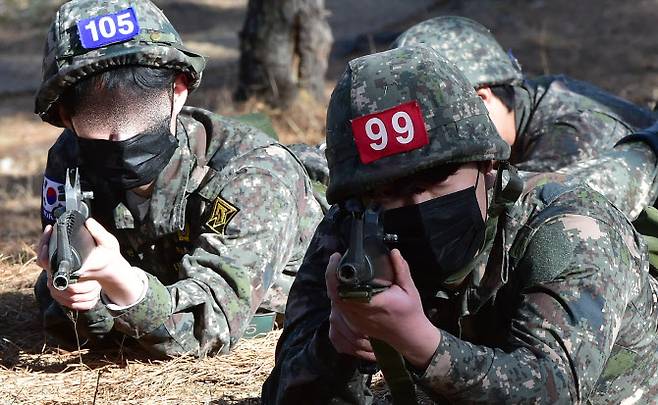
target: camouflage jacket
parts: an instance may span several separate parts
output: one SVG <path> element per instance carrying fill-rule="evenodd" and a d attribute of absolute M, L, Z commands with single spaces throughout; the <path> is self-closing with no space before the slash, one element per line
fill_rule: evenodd
<path fill-rule="evenodd" d="M 597 156 L 602 151 L 611 149 L 620 139 L 636 130 L 650 126 L 657 118 L 651 112 L 612 95 L 590 84 L 562 76 L 549 76 L 526 80 L 519 86 L 515 86 L 515 113 L 517 132 L 517 137 L 513 147 L 510 162 L 521 170 L 539 172 L 550 172 L 577 162 L 587 160 Z"/>
<path fill-rule="evenodd" d="M 625 399 L 641 400 L 658 397 L 658 283 L 649 274 L 645 246 L 626 218 L 602 196 L 586 186 L 565 187 L 556 183 L 548 183 L 529 192 L 499 217 L 495 239 L 480 255 L 467 283 L 458 291 L 437 292 L 436 299 L 424 302 L 425 315 L 442 331 L 442 338 L 427 370 L 410 370 L 417 384 L 432 397 L 459 403 L 544 403 L 599 402 L 618 403 Z M 345 239 L 340 210 L 333 208 L 319 226 L 290 293 L 286 314 L 286 324 L 277 348 L 275 368 L 263 387 L 262 398 L 263 403 L 365 403 L 369 394 L 365 376 L 360 373 L 360 363 L 355 358 L 337 353 L 328 339 L 330 302 L 326 294 L 324 274 L 331 253 L 345 251 Z"/>
<path fill-rule="evenodd" d="M 83 316 L 96 335 L 119 332 L 135 339 L 146 349 L 156 355 L 173 355 L 187 353 L 200 356 L 228 352 L 242 335 L 258 307 L 283 313 L 289 289 L 322 213 L 304 168 L 293 154 L 274 140 L 251 127 L 197 108 L 185 108 L 178 118 L 177 135 L 179 146 L 168 165 L 158 177 L 144 217 L 130 209 L 122 196 L 115 196 L 81 168 L 83 189 L 92 189 L 96 194 L 92 204 L 92 215 L 118 238 L 122 253 L 131 264 L 148 272 L 148 286 L 146 297 L 136 305 L 121 311 L 112 311 L 102 304 Z M 55 189 L 63 182 L 65 168 L 76 166 L 77 146 L 74 133 L 66 130 L 50 150 L 45 176 L 42 215 L 44 224 L 52 221 L 51 213 L 57 203 L 47 188 Z M 58 308 L 43 311 L 46 318 Z"/>

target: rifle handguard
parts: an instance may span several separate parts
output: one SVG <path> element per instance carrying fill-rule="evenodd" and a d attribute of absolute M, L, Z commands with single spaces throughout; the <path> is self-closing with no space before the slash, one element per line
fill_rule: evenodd
<path fill-rule="evenodd" d="M 76 168 L 74 181 L 71 183 L 70 171 L 68 168 L 65 189 L 66 204 L 65 209 L 57 209 L 56 214 L 56 221 L 49 245 L 49 254 L 50 266 L 53 271 L 53 287 L 58 290 L 65 290 L 71 282 L 75 282 L 77 278 L 76 274 L 95 245 L 94 240 L 84 224 L 90 213 L 89 208 L 83 200 L 93 197 L 92 193 L 82 193 L 80 188 L 79 175 Z"/>
<path fill-rule="evenodd" d="M 351 207 L 351 222 L 349 247 L 340 261 L 336 271 L 336 275 L 339 282 L 338 293 L 341 298 L 365 302 L 369 302 L 374 295 L 385 290 L 390 284 L 393 274 L 388 255 L 389 251 L 383 242 L 388 240 L 395 239 L 395 235 L 385 235 L 380 222 L 380 211 L 372 208 L 363 209 L 360 204 L 352 203 Z"/>

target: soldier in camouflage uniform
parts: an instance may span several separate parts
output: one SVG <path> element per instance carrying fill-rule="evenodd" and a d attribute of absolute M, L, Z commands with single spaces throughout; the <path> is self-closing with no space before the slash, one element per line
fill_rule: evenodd
<path fill-rule="evenodd" d="M 317 230 L 290 292 L 284 330 L 277 347 L 275 367 L 262 389 L 263 403 L 366 403 L 371 399 L 362 362 L 375 360 L 368 338 L 383 340 L 404 356 L 408 373 L 418 387 L 437 400 L 456 402 L 516 403 L 647 402 L 658 395 L 658 282 L 649 274 L 646 247 L 625 216 L 603 196 L 585 185 L 551 181 L 523 189 L 513 167 L 508 165 L 510 146 L 498 136 L 483 104 L 464 76 L 429 47 L 408 46 L 352 60 L 332 94 L 327 117 L 327 155 L 331 177 L 327 197 L 334 205 Z M 351 200 L 383 209 L 380 214 L 384 232 L 398 237 L 385 239 L 391 250 L 392 284 L 366 303 L 343 299 L 337 289 L 336 266 L 347 247 L 349 228 L 344 227 Z M 492 173 L 492 161 L 498 161 L 498 173 Z"/>
<path fill-rule="evenodd" d="M 84 265 L 78 281 L 63 291 L 54 290 L 48 272 L 42 273 L 34 289 L 42 311 L 44 327 L 50 333 L 73 342 L 73 324 L 64 313 L 72 314 L 82 341 L 97 343 L 133 340 L 154 356 L 192 355 L 201 356 L 230 352 L 258 309 L 283 312 L 288 291 L 322 212 L 305 169 L 293 153 L 257 129 L 204 110 L 183 106 L 188 92 L 199 86 L 205 59 L 183 46 L 180 37 L 160 10 L 148 0 L 98 2 L 90 0 L 75 0 L 62 5 L 48 34 L 43 70 L 44 78 L 36 98 L 36 111 L 46 122 L 66 128 L 49 152 L 44 181 L 42 216 L 43 225 L 53 224 L 53 212 L 62 204 L 65 169 L 79 167 L 84 190 L 93 190 L 92 217 L 86 224 L 97 244 Z M 47 245 L 51 227 L 47 226 L 40 244 L 39 263 L 47 269 Z M 159 88 L 149 79 L 165 76 L 165 85 Z"/>
<path fill-rule="evenodd" d="M 395 41 L 394 46 L 402 46 L 412 44 L 425 44 L 436 50 L 460 69 L 475 88 L 487 107 L 491 118 L 500 134 L 512 147 L 510 162 L 521 170 L 540 172 L 552 171 L 599 155 L 602 151 L 609 150 L 621 139 L 635 130 L 649 126 L 657 119 L 651 112 L 612 95 L 590 84 L 559 75 L 530 79 L 524 78 L 517 60 L 510 54 L 506 53 L 487 28 L 472 20 L 463 17 L 443 16 L 422 22 L 410 28 Z"/>

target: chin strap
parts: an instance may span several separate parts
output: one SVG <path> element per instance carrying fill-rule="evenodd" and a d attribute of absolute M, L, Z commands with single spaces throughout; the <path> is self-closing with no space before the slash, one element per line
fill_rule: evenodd
<path fill-rule="evenodd" d="M 495 293 L 499 287 L 507 283 L 509 270 L 509 253 L 506 248 L 507 242 L 507 236 L 505 231 L 507 220 L 506 214 L 520 198 L 524 189 L 524 183 L 518 174 L 517 170 L 507 162 L 500 162 L 498 169 L 489 207 L 487 211 L 486 245 L 471 265 L 469 283 L 462 295 L 460 319 L 465 316 L 477 312 L 483 303 L 488 301 Z M 498 273 L 492 263 L 496 263 L 500 266 Z"/>
<path fill-rule="evenodd" d="M 488 211 L 490 216 L 499 216 L 514 205 L 524 191 L 524 182 L 518 174 L 517 169 L 506 161 L 499 163 L 496 176 L 491 204 Z"/>
<path fill-rule="evenodd" d="M 524 183 L 518 173 L 516 168 L 505 161 L 500 164 L 497 174 L 497 180 L 494 186 L 493 202 L 492 207 L 495 211 L 491 213 L 499 216 L 512 208 L 521 196 L 524 190 Z M 502 265 L 500 277 L 503 284 L 506 284 L 508 280 L 509 260 L 509 253 L 505 247 L 507 243 L 505 230 L 506 218 L 504 217 L 499 221 L 498 234 L 496 240 L 500 246 L 494 246 L 494 249 L 499 248 L 501 253 Z"/>
<path fill-rule="evenodd" d="M 649 146 L 656 156 L 658 156 L 658 121 L 649 127 L 638 131 L 630 135 L 626 136 L 616 143 L 615 147 L 622 144 L 639 141 L 643 142 Z"/>

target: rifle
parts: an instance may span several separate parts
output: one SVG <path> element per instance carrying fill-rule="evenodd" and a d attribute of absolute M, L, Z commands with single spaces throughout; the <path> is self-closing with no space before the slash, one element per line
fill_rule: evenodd
<path fill-rule="evenodd" d="M 357 300 L 363 302 L 369 302 L 374 295 L 386 289 L 391 284 L 393 277 L 393 271 L 389 259 L 390 251 L 384 242 L 397 242 L 397 235 L 385 234 L 380 219 L 380 210 L 372 206 L 365 208 L 358 200 L 349 200 L 344 207 L 350 214 L 351 219 L 349 247 L 340 261 L 337 268 L 337 277 L 339 281 L 338 293 L 341 298 Z"/>
<path fill-rule="evenodd" d="M 371 206 L 364 208 L 360 201 L 354 200 L 347 200 L 344 208 L 349 212 L 351 221 L 349 246 L 339 263 L 336 270 L 336 276 L 339 282 L 338 293 L 340 298 L 362 302 L 370 302 L 373 296 L 380 292 L 385 291 L 392 283 L 394 275 L 386 242 L 397 242 L 397 235 L 385 233 L 381 221 L 381 209 Z M 386 343 L 373 338 L 369 338 L 374 353 L 392 395 L 394 404 L 416 404 L 415 387 L 406 368 L 404 359 L 396 350 Z M 366 367 L 361 367 L 362 372 L 373 373 Z"/>
<path fill-rule="evenodd" d="M 78 169 L 76 168 L 74 173 L 67 168 L 65 186 L 65 207 L 58 208 L 55 212 L 56 220 L 49 243 L 49 259 L 50 267 L 53 272 L 53 286 L 58 290 L 65 290 L 69 284 L 77 279 L 76 273 L 85 261 L 92 249 L 96 246 L 93 238 L 84 224 L 90 213 L 89 207 L 85 200 L 93 199 L 93 192 L 81 192 Z M 75 175 L 71 183 L 71 174 Z"/>

